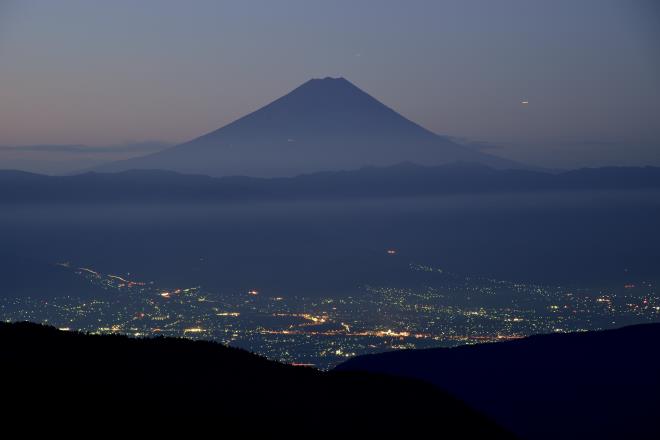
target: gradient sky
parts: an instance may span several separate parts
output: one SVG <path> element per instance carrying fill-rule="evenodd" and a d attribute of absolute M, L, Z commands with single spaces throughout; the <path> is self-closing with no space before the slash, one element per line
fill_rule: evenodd
<path fill-rule="evenodd" d="M 614 164 L 660 164 L 660 3 L 653 0 L 581 0 L 325 1 L 182 1 L 0 0 L 0 145 L 75 144 L 102 146 L 148 141 L 181 142 L 215 129 L 273 100 L 311 77 L 343 76 L 404 115 L 438 133 L 454 136 L 492 153 L 543 166 L 565 167 Z"/>

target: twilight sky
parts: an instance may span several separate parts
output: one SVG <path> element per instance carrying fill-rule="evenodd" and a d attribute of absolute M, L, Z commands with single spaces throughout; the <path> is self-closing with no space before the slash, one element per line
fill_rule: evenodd
<path fill-rule="evenodd" d="M 0 0 L 0 146 L 68 144 L 102 146 L 104 158 L 118 144 L 117 155 L 126 154 L 127 146 L 136 144 L 136 154 L 156 144 L 182 142 L 217 128 L 277 98 L 311 77 L 343 76 L 404 115 L 438 133 L 454 136 L 477 148 L 536 165 L 562 167 L 660 163 L 660 3 L 654 0 L 409 0 L 291 1 L 49 0 Z M 65 148 L 44 153 L 43 148 L 25 150 L 0 147 L 0 169 L 28 161 L 81 161 L 80 148 Z"/>

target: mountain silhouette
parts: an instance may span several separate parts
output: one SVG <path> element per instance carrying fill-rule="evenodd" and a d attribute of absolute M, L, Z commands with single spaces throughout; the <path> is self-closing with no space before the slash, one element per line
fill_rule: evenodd
<path fill-rule="evenodd" d="M 458 347 L 421 350 L 408 350 L 356 357 L 337 367 L 337 371 L 359 371 L 394 375 L 428 381 L 464 400 L 525 439 L 583 439 L 660 438 L 660 427 L 657 423 L 657 416 L 660 412 L 660 353 L 657 348 L 660 335 L 660 323 L 631 326 L 613 330 L 534 336 L 514 341 Z"/>
<path fill-rule="evenodd" d="M 212 342 L 170 338 L 132 338 L 116 335 L 97 335 L 60 331 L 54 328 L 30 323 L 0 323 L 0 363 L 4 379 L 3 390 L 5 425 L 10 422 L 12 410 L 40 421 L 46 416 L 58 416 L 58 422 L 75 418 L 76 426 L 90 416 L 98 420 L 97 426 L 130 428 L 143 427 L 158 431 L 176 426 L 185 427 L 186 431 L 210 429 L 217 432 L 233 429 L 240 432 L 267 431 L 270 435 L 300 433 L 304 430 L 348 433 L 355 429 L 375 433 L 396 430 L 420 434 L 431 429 L 443 438 L 482 438 L 505 439 L 514 437 L 457 399 L 423 382 L 366 373 L 323 372 L 307 367 L 296 367 L 274 362 L 240 349 L 228 347 Z"/>
<path fill-rule="evenodd" d="M 436 165 L 458 161 L 476 162 L 500 168 L 521 168 L 514 162 L 488 155 L 459 145 L 447 138 L 436 134 L 405 118 L 343 78 L 311 79 L 283 97 L 219 129 L 180 145 L 149 155 L 103 165 L 96 170 L 109 172 L 137 169 L 158 169 L 215 176 L 229 176 L 280 177 L 320 171 L 357 169 L 366 166 L 387 166 L 405 162 L 427 165 Z"/>
<path fill-rule="evenodd" d="M 190 201 L 324 199 L 340 199 L 366 197 L 392 197 L 455 194 L 481 194 L 488 193 L 603 190 L 639 190 L 660 188 L 660 167 L 618 167 L 576 170 L 558 173 L 523 170 L 500 170 L 474 163 L 455 163 L 430 167 L 402 163 L 387 167 L 371 167 L 348 171 L 331 171 L 279 178 L 260 178 L 240 176 L 215 178 L 203 175 L 192 175 L 160 170 L 136 170 L 113 173 L 101 173 L 93 172 L 70 176 L 47 176 L 17 171 L 0 171 L 0 202 L 16 203 L 65 201 L 88 202 L 112 201 L 157 202 Z"/>

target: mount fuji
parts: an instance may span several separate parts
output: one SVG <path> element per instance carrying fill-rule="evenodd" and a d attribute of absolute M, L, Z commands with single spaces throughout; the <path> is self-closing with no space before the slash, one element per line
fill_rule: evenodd
<path fill-rule="evenodd" d="M 95 171 L 111 172 L 141 169 L 169 170 L 183 173 L 216 176 L 286 177 L 322 171 L 359 169 L 368 166 L 383 167 L 405 162 L 422 165 L 437 165 L 460 161 L 478 163 L 497 168 L 523 168 L 520 164 L 476 151 L 453 142 L 450 138 L 436 134 L 407 119 L 343 78 L 325 78 L 310 80 L 279 99 L 221 128 L 187 142 L 153 154 L 103 165 Z"/>

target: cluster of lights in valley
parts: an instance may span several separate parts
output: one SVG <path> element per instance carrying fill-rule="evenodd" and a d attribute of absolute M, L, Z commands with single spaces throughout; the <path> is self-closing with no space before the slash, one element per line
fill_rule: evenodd
<path fill-rule="evenodd" d="M 349 357 L 394 349 L 451 346 L 506 340 L 542 333 L 592 330 L 660 320 L 660 299 L 651 283 L 642 281 L 606 291 L 547 286 L 452 274 L 430 265 L 408 263 L 409 270 L 422 273 L 431 272 L 438 277 L 434 284 L 407 288 L 367 284 L 358 286 L 352 295 L 300 297 L 269 293 L 267 288 L 250 287 L 237 292 L 210 292 L 199 286 L 165 288 L 154 281 L 133 280 L 127 275 L 102 274 L 98 269 L 62 263 L 63 267 L 76 276 L 104 289 L 107 294 L 101 297 L 85 298 L 62 296 L 47 300 L 26 297 L 1 299 L 0 319 L 7 321 L 29 321 L 45 323 L 66 330 L 78 330 L 97 334 L 120 333 L 138 337 L 167 336 L 214 340 L 221 343 L 244 348 L 272 359 L 296 365 L 311 365 L 323 369 L 331 368 Z M 385 254 L 398 258 L 396 249 L 386 249 Z"/>

